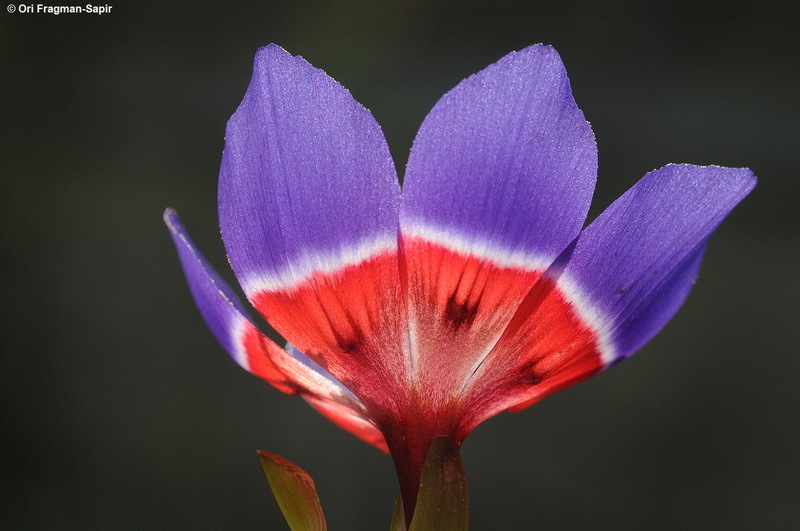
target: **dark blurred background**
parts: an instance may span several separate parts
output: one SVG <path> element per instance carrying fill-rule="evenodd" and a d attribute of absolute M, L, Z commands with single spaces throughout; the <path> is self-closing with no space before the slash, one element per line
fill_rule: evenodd
<path fill-rule="evenodd" d="M 621 528 L 800 528 L 800 342 L 798 338 L 800 139 L 798 4 L 793 2 L 536 2 L 308 1 L 125 3 L 112 1 L 113 10 L 104 16 L 0 13 L 0 146 L 3 296 L 0 527 L 41 529 L 282 529 L 285 525 L 257 464 L 256 448 L 284 455 L 314 475 L 332 529 L 386 529 L 397 487 L 390 459 L 328 423 L 297 398 L 285 396 L 238 368 L 218 346 L 193 305 L 161 215 L 166 206 L 177 208 L 198 245 L 218 268 L 228 271 L 216 219 L 216 182 L 225 124 L 245 92 L 256 48 L 273 41 L 309 60 L 347 86 L 383 126 L 401 174 L 416 128 L 439 97 L 463 78 L 512 51 L 540 41 L 555 45 L 569 70 L 576 99 L 595 129 L 601 166 L 592 217 L 645 173 L 670 162 L 749 166 L 761 183 L 713 237 L 695 293 L 665 331 L 627 363 L 516 415 L 504 414 L 479 427 L 464 443 L 474 529 Z"/>

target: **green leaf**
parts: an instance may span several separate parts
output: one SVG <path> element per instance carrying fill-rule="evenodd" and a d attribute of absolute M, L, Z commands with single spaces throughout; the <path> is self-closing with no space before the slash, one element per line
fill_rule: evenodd
<path fill-rule="evenodd" d="M 464 531 L 468 530 L 469 511 L 466 479 L 460 454 L 448 437 L 441 436 L 435 438 L 432 442 L 422 469 L 420 486 L 416 506 L 409 531 Z"/>
<path fill-rule="evenodd" d="M 291 531 L 325 531 L 327 526 L 313 480 L 309 474 L 289 461 L 277 455 L 262 451 L 257 451 L 261 466 L 281 510 Z"/>
<path fill-rule="evenodd" d="M 390 531 L 407 531 L 408 529 L 405 522 L 404 508 L 401 494 L 398 493 L 396 498 L 392 515 L 392 519 L 390 529 Z"/>

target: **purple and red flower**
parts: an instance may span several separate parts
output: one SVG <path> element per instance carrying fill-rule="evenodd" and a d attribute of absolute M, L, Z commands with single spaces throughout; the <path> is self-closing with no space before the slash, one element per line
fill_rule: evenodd
<path fill-rule="evenodd" d="M 219 183 L 219 215 L 222 235 L 232 268 L 251 304 L 290 343 L 283 349 L 257 329 L 234 293 L 198 253 L 172 209 L 165 213 L 194 298 L 213 333 L 238 364 L 286 393 L 299 394 L 334 423 L 393 456 L 407 512 L 413 512 L 423 461 L 434 436 L 447 435 L 457 448 L 477 425 L 500 412 L 521 410 L 550 394 L 600 372 L 632 354 L 659 331 L 680 307 L 695 281 L 709 235 L 756 184 L 750 170 L 672 164 L 649 173 L 583 229 L 596 181 L 597 151 L 592 130 L 574 100 L 565 70 L 554 48 L 538 45 L 511 54 L 457 85 L 438 102 L 423 123 L 412 148 L 401 190 L 385 138 L 373 117 L 340 84 L 302 59 L 272 44 L 257 51 L 252 81 L 240 106 L 228 123 Z"/>

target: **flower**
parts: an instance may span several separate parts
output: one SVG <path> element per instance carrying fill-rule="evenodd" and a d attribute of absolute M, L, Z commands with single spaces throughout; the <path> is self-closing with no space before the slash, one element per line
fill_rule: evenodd
<path fill-rule="evenodd" d="M 693 285 L 709 235 L 756 184 L 750 170 L 672 164 L 649 173 L 582 230 L 596 181 L 597 152 L 592 130 L 574 101 L 564 68 L 555 49 L 540 44 L 509 55 L 457 85 L 438 102 L 423 123 L 410 153 L 402 193 L 384 137 L 376 121 L 341 85 L 302 59 L 273 44 L 257 51 L 253 76 L 243 101 L 228 123 L 219 181 L 219 214 L 222 236 L 234 272 L 253 307 L 290 343 L 283 349 L 258 330 L 233 292 L 198 253 L 172 209 L 165 213 L 194 298 L 210 329 L 237 363 L 285 393 L 302 395 L 315 409 L 346 430 L 393 455 L 408 515 L 413 512 L 422 464 L 433 437 L 444 435 L 457 447 L 479 423 L 503 411 L 519 411 L 550 394 L 600 372 L 632 354 L 659 331 L 679 308 Z"/>

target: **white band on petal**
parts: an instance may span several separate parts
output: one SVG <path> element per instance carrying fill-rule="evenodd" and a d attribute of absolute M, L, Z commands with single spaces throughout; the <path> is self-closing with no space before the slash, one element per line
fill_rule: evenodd
<path fill-rule="evenodd" d="M 310 251 L 295 259 L 281 270 L 274 272 L 266 272 L 241 279 L 241 283 L 244 290 L 248 295 L 264 291 L 271 292 L 289 291 L 298 286 L 316 273 L 331 274 L 350 266 L 357 265 L 374 257 L 387 253 L 396 253 L 398 247 L 396 234 L 388 234 L 369 239 L 352 246 L 344 246 L 338 250 L 327 253 Z"/>
<path fill-rule="evenodd" d="M 562 274 L 557 281 L 557 285 L 561 293 L 570 304 L 581 320 L 585 324 L 593 331 L 597 339 L 601 360 L 606 367 L 618 359 L 612 340 L 612 320 L 605 317 L 602 313 L 581 290 L 577 283 L 566 274 Z"/>
<path fill-rule="evenodd" d="M 455 230 L 435 227 L 420 221 L 404 220 L 401 224 L 401 232 L 404 236 L 424 239 L 457 253 L 491 261 L 495 266 L 502 267 L 517 268 L 526 271 L 541 271 L 546 269 L 553 260 L 546 257 L 535 255 L 521 251 L 509 249 L 478 236 L 466 235 Z"/>

